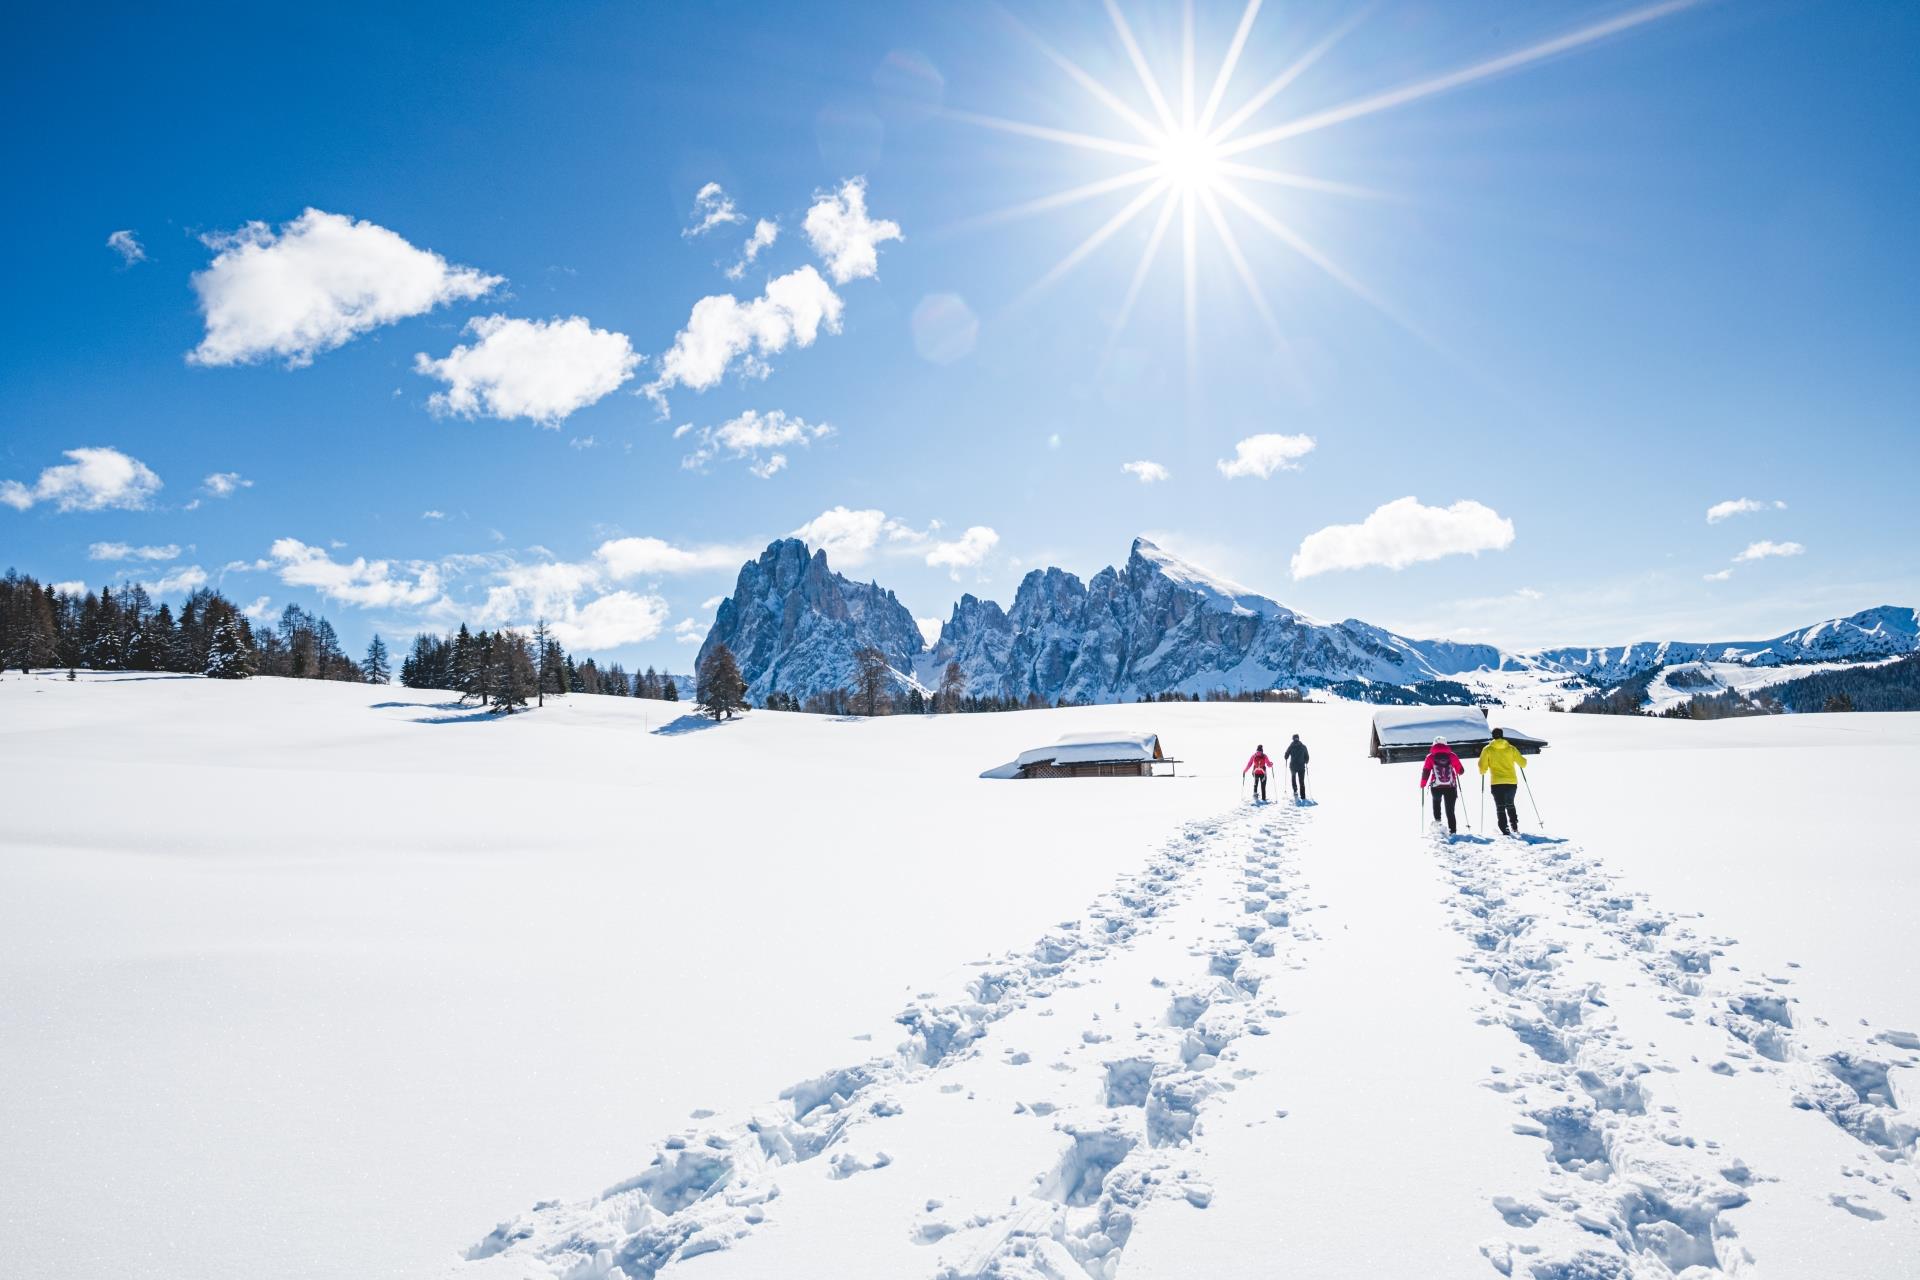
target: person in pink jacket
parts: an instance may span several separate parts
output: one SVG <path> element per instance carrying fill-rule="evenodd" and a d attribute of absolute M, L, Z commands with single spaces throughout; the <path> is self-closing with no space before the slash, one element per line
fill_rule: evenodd
<path fill-rule="evenodd" d="M 1432 803 L 1434 822 L 1439 823 L 1444 805 L 1445 819 L 1450 833 L 1457 833 L 1456 806 L 1463 768 L 1459 757 L 1448 745 L 1444 739 L 1436 739 L 1424 762 L 1418 785 L 1428 790 Z"/>
<path fill-rule="evenodd" d="M 1250 770 L 1254 779 L 1254 797 L 1257 802 L 1267 801 L 1267 775 L 1273 768 L 1273 761 L 1265 754 L 1263 744 L 1259 744 L 1243 770 L 1243 779 Z"/>

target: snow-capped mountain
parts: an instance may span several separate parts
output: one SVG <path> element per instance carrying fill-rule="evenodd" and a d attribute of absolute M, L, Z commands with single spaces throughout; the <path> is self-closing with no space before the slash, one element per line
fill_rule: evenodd
<path fill-rule="evenodd" d="M 775 690 L 801 697 L 851 687 L 854 650 L 869 643 L 886 654 L 900 681 L 934 688 L 948 663 L 958 663 L 972 695 L 1051 702 L 1117 702 L 1167 692 L 1246 691 L 1358 681 L 1399 685 L 1496 673 L 1555 686 L 1617 680 L 1661 664 L 1709 661 L 1765 666 L 1885 656 L 1920 649 L 1920 619 L 1911 608 L 1881 607 L 1760 642 L 1639 644 L 1621 647 L 1510 652 L 1488 645 L 1408 638 L 1356 619 L 1323 623 L 1193 564 L 1143 538 L 1136 538 L 1123 567 L 1107 567 L 1086 581 L 1058 567 L 1032 571 L 1019 584 L 1011 608 L 963 594 L 930 647 L 892 592 L 831 572 L 825 555 L 794 539 L 780 539 L 742 569 L 734 594 L 723 603 L 700 656 L 722 641 L 733 649 L 756 701 Z"/>
<path fill-rule="evenodd" d="M 733 594 L 720 605 L 713 625 L 699 652 L 700 663 L 721 642 L 732 650 L 749 685 L 748 695 L 757 703 L 776 690 L 803 698 L 821 692 L 852 687 L 855 650 L 870 645 L 882 651 L 896 671 L 907 672 L 926 646 L 913 617 L 891 592 L 874 583 L 860 584 L 830 570 L 824 550 L 811 553 L 802 541 L 789 538 L 771 543 L 758 559 L 743 564 Z"/>

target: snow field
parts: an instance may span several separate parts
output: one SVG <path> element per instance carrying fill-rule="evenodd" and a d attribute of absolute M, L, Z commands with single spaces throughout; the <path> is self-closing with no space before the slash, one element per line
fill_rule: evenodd
<path fill-rule="evenodd" d="M 580 697 L 501 723 L 414 691 L 278 682 L 23 678 L 0 678 L 0 773 L 19 788 L 1 868 L 0 1128 L 1 1270 L 59 1278 L 119 1267 L 154 1276 L 1055 1276 L 1629 1276 L 1904 1276 L 1920 1242 L 1914 1146 L 1920 1015 L 1909 926 L 1916 873 L 1902 782 L 1920 762 L 1920 716 L 1837 716 L 1700 724 L 1525 714 L 1518 722 L 1554 742 L 1531 773 L 1551 842 L 1439 843 L 1408 810 L 1416 771 L 1365 759 L 1366 707 L 1179 704 L 865 722 L 758 713 L 718 729 L 659 728 L 662 705 Z M 1064 732 L 1158 731 L 1191 778 L 1028 783 L 979 781 L 977 771 Z M 1256 739 L 1276 751 L 1297 730 L 1314 750 L 1313 807 L 1242 805 L 1236 775 Z M 1782 803 L 1784 780 L 1840 804 Z"/>

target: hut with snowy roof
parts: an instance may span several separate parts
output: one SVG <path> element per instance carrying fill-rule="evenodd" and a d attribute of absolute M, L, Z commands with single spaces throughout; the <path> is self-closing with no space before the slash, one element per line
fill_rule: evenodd
<path fill-rule="evenodd" d="M 1383 763 L 1422 762 L 1436 739 L 1444 739 L 1461 758 L 1475 758 L 1492 739 L 1492 728 L 1485 708 L 1451 706 L 1381 708 L 1373 715 L 1370 754 Z M 1504 737 L 1525 755 L 1536 755 L 1549 743 L 1510 725 L 1503 725 Z"/>
<path fill-rule="evenodd" d="M 1065 735 L 1052 745 L 1025 750 L 1013 761 L 984 772 L 981 777 L 999 779 L 1172 776 L 1178 761 L 1165 754 L 1157 734 L 1134 732 L 1091 732 Z"/>

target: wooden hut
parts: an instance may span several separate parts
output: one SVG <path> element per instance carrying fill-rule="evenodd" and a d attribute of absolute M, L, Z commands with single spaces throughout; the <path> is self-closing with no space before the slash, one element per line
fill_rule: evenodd
<path fill-rule="evenodd" d="M 1475 758 L 1493 737 L 1485 708 L 1452 706 L 1396 707 L 1378 709 L 1373 716 L 1370 754 L 1383 763 L 1422 762 L 1436 739 L 1444 739 L 1461 758 Z M 1503 725 L 1504 737 L 1525 755 L 1536 755 L 1549 743 L 1510 725 Z"/>
<path fill-rule="evenodd" d="M 1155 777 L 1172 776 L 1178 761 L 1165 754 L 1157 734 L 1098 732 L 1065 735 L 1054 745 L 1024 750 L 1014 761 L 982 773 L 983 778 Z"/>

